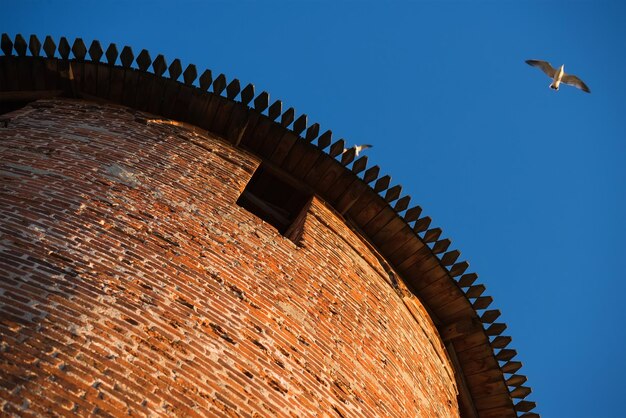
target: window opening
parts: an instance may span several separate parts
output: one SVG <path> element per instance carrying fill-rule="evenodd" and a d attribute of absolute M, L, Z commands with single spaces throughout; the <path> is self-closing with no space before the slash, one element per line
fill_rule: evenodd
<path fill-rule="evenodd" d="M 297 244 L 300 240 L 306 214 L 312 198 L 312 194 L 296 184 L 294 180 L 287 178 L 286 174 L 279 173 L 262 164 L 255 172 L 237 201 L 237 204 L 273 226 L 282 234 Z"/>

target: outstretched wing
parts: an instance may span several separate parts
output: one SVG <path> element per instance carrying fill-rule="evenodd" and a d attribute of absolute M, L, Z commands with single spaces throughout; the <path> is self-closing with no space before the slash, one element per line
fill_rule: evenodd
<path fill-rule="evenodd" d="M 362 144 L 364 145 L 356 145 L 353 147 L 355 151 L 355 156 L 359 156 L 359 154 L 362 150 L 373 147 L 371 146 L 373 145 L 366 144 Z"/>
<path fill-rule="evenodd" d="M 574 86 L 590 94 L 590 90 L 586 84 L 580 79 L 577 76 L 569 74 L 564 74 L 561 81 L 566 84 Z"/>
<path fill-rule="evenodd" d="M 556 73 L 556 69 L 551 66 L 547 61 L 535 60 L 526 60 L 526 63 L 532 66 L 536 67 L 540 69 L 547 75 L 552 78 L 554 77 Z"/>

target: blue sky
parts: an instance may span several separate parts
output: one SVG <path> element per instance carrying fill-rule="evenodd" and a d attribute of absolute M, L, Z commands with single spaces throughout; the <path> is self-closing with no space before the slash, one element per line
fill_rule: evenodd
<path fill-rule="evenodd" d="M 478 274 L 501 312 L 533 391 L 531 395 L 543 417 L 623 417 L 622 386 L 625 372 L 626 316 L 623 310 L 626 281 L 621 273 L 626 251 L 626 167 L 626 1 L 556 1 L 308 2 L 174 2 L 33 1 L 6 2 L 0 20 L 1 32 L 54 36 L 81 37 L 89 44 L 92 39 L 131 46 L 136 53 L 146 47 L 153 57 L 162 52 L 169 61 L 179 57 L 185 66 L 190 63 L 254 85 L 297 110 L 351 143 L 371 143 L 370 161 L 376 164 L 420 204 Z M 557 93 L 548 88 L 550 80 L 538 70 L 523 63 L 528 58 L 545 59 L 582 78 L 592 90 L 590 95 L 565 85 Z"/>

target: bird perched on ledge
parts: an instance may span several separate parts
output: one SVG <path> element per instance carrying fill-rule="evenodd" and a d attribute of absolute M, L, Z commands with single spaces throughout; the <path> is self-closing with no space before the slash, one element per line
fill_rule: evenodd
<path fill-rule="evenodd" d="M 350 148 L 344 148 L 343 153 L 346 153 L 348 150 L 353 148 L 355 151 L 355 156 L 359 156 L 359 153 L 363 150 L 368 148 L 372 148 L 373 146 L 368 144 L 364 144 L 362 145 L 356 145 Z"/>
<path fill-rule="evenodd" d="M 540 69 L 546 74 L 553 79 L 552 83 L 550 84 L 550 88 L 558 91 L 560 84 L 563 83 L 574 86 L 590 94 L 590 89 L 581 79 L 574 75 L 564 73 L 564 64 L 558 69 L 553 68 L 549 62 L 538 60 L 526 60 L 526 63 Z"/>

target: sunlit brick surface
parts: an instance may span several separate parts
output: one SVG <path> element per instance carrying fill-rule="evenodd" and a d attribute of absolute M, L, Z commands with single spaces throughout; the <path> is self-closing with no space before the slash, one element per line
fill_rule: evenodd
<path fill-rule="evenodd" d="M 3 414 L 27 415 L 180 416 L 381 416 L 456 417 L 458 410 L 453 372 L 434 326 L 422 306 L 400 286 L 395 286 L 376 255 L 324 202 L 315 199 L 307 214 L 300 247 L 235 203 L 259 162 L 255 157 L 215 139 L 170 125 L 138 123 L 133 112 L 120 107 L 66 100 L 39 102 L 13 113 L 7 127 L 0 127 L 0 401 Z"/>

